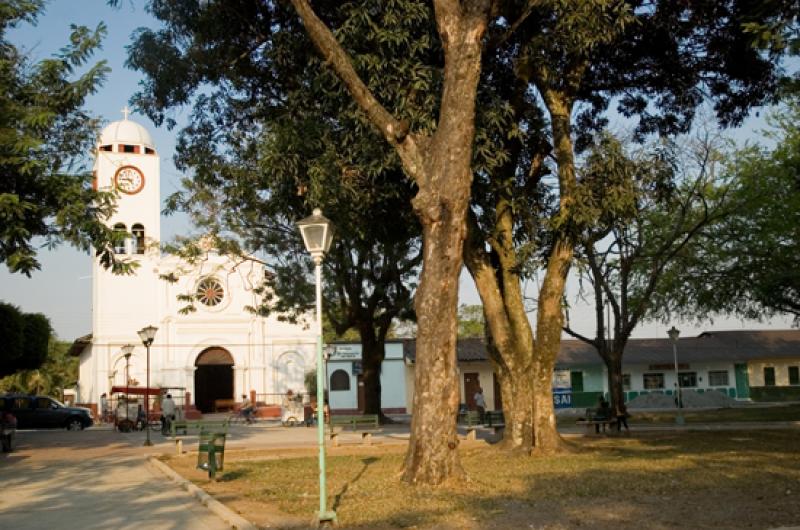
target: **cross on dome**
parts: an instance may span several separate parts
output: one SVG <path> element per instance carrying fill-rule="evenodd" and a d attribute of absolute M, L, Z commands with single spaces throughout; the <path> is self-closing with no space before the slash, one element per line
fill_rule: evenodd
<path fill-rule="evenodd" d="M 123 113 L 124 120 L 128 120 L 128 116 L 130 113 L 131 112 L 127 105 L 120 111 Z"/>

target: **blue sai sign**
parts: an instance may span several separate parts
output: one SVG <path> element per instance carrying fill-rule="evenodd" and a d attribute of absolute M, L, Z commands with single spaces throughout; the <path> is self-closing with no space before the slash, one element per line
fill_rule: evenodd
<path fill-rule="evenodd" d="M 572 405 L 571 400 L 572 396 L 571 393 L 571 389 L 556 389 L 553 393 L 553 398 L 554 408 L 559 409 L 567 408 L 571 408 Z"/>

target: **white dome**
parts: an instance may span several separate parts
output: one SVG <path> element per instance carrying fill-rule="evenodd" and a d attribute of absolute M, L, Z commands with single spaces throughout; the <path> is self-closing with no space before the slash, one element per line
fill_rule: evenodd
<path fill-rule="evenodd" d="M 155 149 L 153 141 L 148 131 L 141 125 L 133 121 L 126 119 L 113 122 L 104 128 L 100 134 L 99 145 L 122 144 L 136 144 Z"/>

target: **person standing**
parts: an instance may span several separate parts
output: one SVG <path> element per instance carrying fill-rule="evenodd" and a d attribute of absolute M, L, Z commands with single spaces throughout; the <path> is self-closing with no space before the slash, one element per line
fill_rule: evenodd
<path fill-rule="evenodd" d="M 616 406 L 615 414 L 617 422 L 617 432 L 621 432 L 622 425 L 624 426 L 626 432 L 630 432 L 630 430 L 627 421 L 628 414 L 627 413 L 626 407 L 622 402 Z"/>
<path fill-rule="evenodd" d="M 103 392 L 100 397 L 100 405 L 101 413 L 100 422 L 108 422 L 110 418 L 110 411 L 108 403 L 107 394 Z"/>
<path fill-rule="evenodd" d="M 484 398 L 482 388 L 479 386 L 474 396 L 474 400 L 477 410 L 479 413 L 479 420 L 482 424 L 484 421 L 485 412 L 486 406 L 485 400 Z"/>
<path fill-rule="evenodd" d="M 172 398 L 171 394 L 168 393 L 161 403 L 162 415 L 162 430 L 161 428 L 162 435 L 167 435 L 170 431 L 171 424 L 175 419 L 176 406 Z"/>
<path fill-rule="evenodd" d="M 135 424 L 135 429 L 141 431 L 147 428 L 147 418 L 143 406 L 139 403 L 137 410 L 137 416 Z"/>

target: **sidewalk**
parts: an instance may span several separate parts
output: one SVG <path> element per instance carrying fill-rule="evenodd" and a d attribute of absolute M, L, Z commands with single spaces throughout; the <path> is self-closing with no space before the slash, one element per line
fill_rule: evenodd
<path fill-rule="evenodd" d="M 121 450 L 119 454 L 96 455 L 88 458 L 77 458 L 71 446 L 85 442 L 91 446 L 91 438 L 102 433 L 89 431 L 72 433 L 74 439 L 60 442 L 62 449 L 39 447 L 37 441 L 42 441 L 42 432 L 20 432 L 20 450 L 0 458 L 0 474 L 3 486 L 0 502 L 0 528 L 20 530 L 58 529 L 63 530 L 122 529 L 172 530 L 183 529 L 222 530 L 230 527 L 203 506 L 148 465 L 144 456 L 126 454 L 128 450 Z M 98 447 L 93 447 L 90 452 L 98 453 Z"/>

